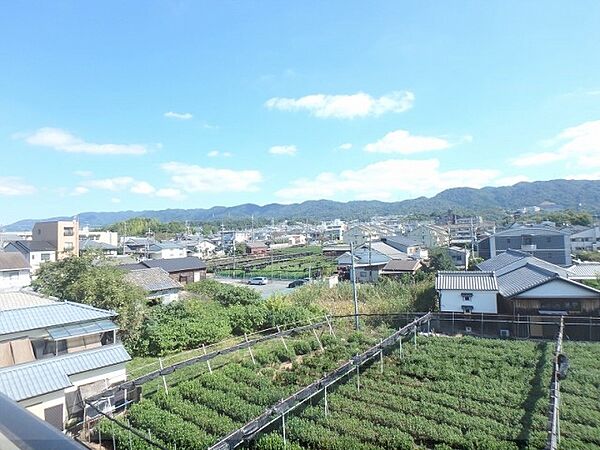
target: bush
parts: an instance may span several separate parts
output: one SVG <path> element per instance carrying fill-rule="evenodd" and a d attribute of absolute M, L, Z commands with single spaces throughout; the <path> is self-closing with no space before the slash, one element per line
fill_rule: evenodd
<path fill-rule="evenodd" d="M 236 304 L 226 309 L 227 315 L 233 331 L 236 334 L 241 334 L 256 331 L 264 328 L 267 320 L 267 309 L 262 305 L 246 305 Z"/>

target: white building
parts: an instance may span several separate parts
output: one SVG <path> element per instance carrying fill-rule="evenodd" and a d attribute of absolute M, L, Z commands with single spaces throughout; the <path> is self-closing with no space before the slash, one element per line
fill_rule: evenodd
<path fill-rule="evenodd" d="M 406 234 L 407 237 L 421 243 L 424 247 L 431 248 L 446 246 L 449 244 L 449 235 L 448 231 L 441 227 L 434 225 L 420 225 L 415 228 Z"/>
<path fill-rule="evenodd" d="M 13 241 L 6 245 L 4 249 L 5 252 L 18 252 L 22 254 L 29 263 L 31 270 L 31 274 L 35 275 L 40 266 L 46 262 L 51 262 L 56 261 L 57 256 L 56 247 L 49 242 L 43 241 Z"/>
<path fill-rule="evenodd" d="M 150 244 L 147 250 L 147 255 L 149 259 L 168 259 L 183 258 L 187 256 L 187 249 L 185 245 L 180 244 L 172 242 L 163 242 L 161 243 L 154 243 Z"/>
<path fill-rule="evenodd" d="M 14 252 L 0 252 L 0 291 L 19 289 L 30 285 L 31 281 L 30 268 L 29 264 L 21 254 Z"/>
<path fill-rule="evenodd" d="M 353 244 L 355 248 L 369 242 L 379 241 L 380 237 L 378 231 L 371 227 L 367 225 L 363 224 L 357 224 L 349 227 L 343 235 L 343 242 L 347 244 Z"/>
<path fill-rule="evenodd" d="M 117 327 L 113 321 L 117 313 L 73 302 L 59 301 L 33 293 L 21 291 L 0 294 L 0 391 L 37 416 L 62 430 L 67 420 L 82 418 L 84 413 L 83 400 L 102 391 L 111 386 L 126 381 L 125 363 L 131 358 L 116 336 Z"/>
<path fill-rule="evenodd" d="M 600 227 L 596 226 L 582 231 L 577 232 L 570 235 L 571 249 L 573 252 L 586 251 L 596 251 L 600 250 Z"/>
<path fill-rule="evenodd" d="M 497 313 L 497 295 L 499 290 L 497 281 L 494 272 L 473 272 L 451 271 L 440 271 L 436 276 L 435 288 L 438 291 L 440 311 L 445 312 L 474 313 Z"/>
<path fill-rule="evenodd" d="M 106 244 L 117 247 L 119 244 L 119 237 L 117 232 L 105 231 L 92 231 L 86 226 L 79 230 L 79 239 L 81 240 L 88 239 Z"/>

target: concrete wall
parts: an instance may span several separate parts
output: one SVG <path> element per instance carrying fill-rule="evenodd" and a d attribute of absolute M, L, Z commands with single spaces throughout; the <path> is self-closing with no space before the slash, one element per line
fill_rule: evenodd
<path fill-rule="evenodd" d="M 472 313 L 497 313 L 497 291 L 492 291 L 442 290 L 439 292 L 440 300 L 440 310 L 443 312 L 463 312 L 462 306 L 472 306 L 473 308 Z M 471 300 L 467 301 L 463 299 L 462 293 L 472 293 L 473 295 Z"/>

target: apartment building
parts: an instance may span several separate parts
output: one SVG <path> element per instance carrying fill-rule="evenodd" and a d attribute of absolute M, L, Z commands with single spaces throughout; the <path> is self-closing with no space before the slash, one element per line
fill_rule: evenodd
<path fill-rule="evenodd" d="M 79 256 L 79 232 L 78 223 L 75 219 L 71 221 L 55 221 L 37 222 L 34 226 L 32 232 L 32 241 L 43 241 L 51 243 L 56 249 L 56 258 L 59 260 L 71 256 Z"/>

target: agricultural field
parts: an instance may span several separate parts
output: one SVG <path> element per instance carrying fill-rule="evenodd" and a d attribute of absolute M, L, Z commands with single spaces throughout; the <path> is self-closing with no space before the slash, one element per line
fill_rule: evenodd
<path fill-rule="evenodd" d="M 600 344 L 594 343 L 586 343 L 564 342 L 563 351 L 569 358 L 570 368 L 566 379 L 562 381 L 560 386 L 561 394 L 560 424 L 561 434 L 561 448 L 578 450 L 589 449 L 600 449 Z"/>
<path fill-rule="evenodd" d="M 444 337 L 420 336 L 415 347 L 410 339 L 387 354 L 381 367 L 378 360 L 329 390 L 326 411 L 324 397 L 317 397 L 286 415 L 286 448 L 291 450 L 310 449 L 338 450 L 410 449 L 463 450 L 543 449 L 545 445 L 549 396 L 548 387 L 552 370 L 553 342 L 494 340 L 469 337 Z M 204 449 L 259 415 L 270 406 L 330 371 L 355 354 L 378 341 L 378 336 L 390 331 L 381 327 L 376 332 L 322 337 L 323 351 L 314 337 L 307 336 L 289 341 L 287 351 L 279 341 L 255 352 L 256 366 L 247 358 L 226 364 L 210 373 L 197 367 L 189 367 L 168 377 L 168 394 L 158 382 L 144 389 L 144 400 L 130 408 L 126 417 L 121 419 L 168 449 Z M 569 376 L 561 385 L 562 396 L 561 421 L 562 438 L 561 449 L 600 449 L 600 344 L 568 343 L 564 346 L 571 360 Z M 118 448 L 149 449 L 146 442 L 107 421 L 102 421 L 99 427 L 105 440 L 114 438 Z M 284 449 L 280 420 L 274 429 L 247 446 L 256 450 Z"/>

